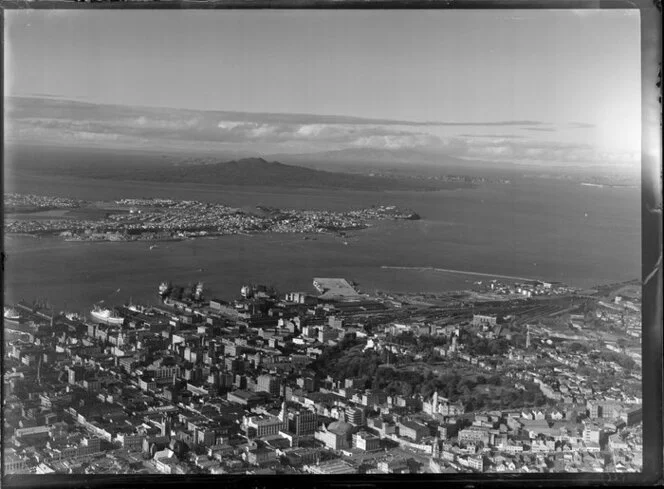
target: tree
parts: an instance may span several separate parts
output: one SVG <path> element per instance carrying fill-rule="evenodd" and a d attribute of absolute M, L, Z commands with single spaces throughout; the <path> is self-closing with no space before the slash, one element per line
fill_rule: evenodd
<path fill-rule="evenodd" d="M 493 375 L 488 379 L 488 383 L 493 385 L 498 386 L 502 385 L 502 377 L 499 375 Z"/>
<path fill-rule="evenodd" d="M 567 346 L 570 351 L 574 353 L 586 353 L 589 351 L 589 347 L 586 345 L 579 342 L 572 342 Z"/>

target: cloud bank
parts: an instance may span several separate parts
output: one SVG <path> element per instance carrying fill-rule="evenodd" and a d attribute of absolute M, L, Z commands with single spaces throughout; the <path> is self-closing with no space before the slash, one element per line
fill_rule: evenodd
<path fill-rule="evenodd" d="M 289 152 L 312 153 L 347 149 L 416 150 L 445 154 L 461 158 L 504 161 L 563 162 L 574 163 L 612 161 L 631 163 L 640 156 L 630 153 L 600 153 L 590 145 L 537 139 L 528 135 L 536 132 L 552 138 L 558 130 L 581 131 L 594 127 L 584 122 L 571 122 L 559 127 L 542 121 L 452 121 L 420 122 L 323 115 L 251 113 L 99 105 L 46 98 L 12 97 L 6 100 L 6 125 L 8 139 L 23 141 L 57 141 L 69 144 L 84 143 L 144 145 L 177 144 L 192 147 L 199 144 L 231 150 L 248 150 L 264 154 Z M 504 128 L 505 134 L 481 133 L 485 127 L 488 131 Z M 456 132 L 465 129 L 465 133 Z"/>

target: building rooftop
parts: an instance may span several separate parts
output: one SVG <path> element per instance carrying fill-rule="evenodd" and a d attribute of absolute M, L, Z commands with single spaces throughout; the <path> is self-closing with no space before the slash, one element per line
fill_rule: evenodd
<path fill-rule="evenodd" d="M 339 434 L 344 435 L 352 431 L 354 427 L 350 424 L 344 421 L 336 421 L 331 423 L 327 426 L 327 430 L 331 432 Z"/>

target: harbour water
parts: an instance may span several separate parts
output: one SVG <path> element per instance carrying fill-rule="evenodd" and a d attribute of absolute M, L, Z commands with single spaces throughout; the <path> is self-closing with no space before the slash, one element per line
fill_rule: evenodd
<path fill-rule="evenodd" d="M 46 298 L 56 307 L 83 311 L 99 300 L 118 304 L 129 300 L 155 302 L 157 285 L 165 279 L 184 284 L 202 280 L 211 294 L 228 299 L 236 296 L 242 284 L 250 282 L 272 284 L 280 290 L 314 291 L 310 282 L 314 276 L 340 276 L 358 282 L 361 289 L 371 293 L 374 289 L 408 292 L 431 292 L 463 288 L 482 277 L 422 269 L 426 267 L 562 281 L 578 288 L 640 277 L 641 237 L 639 189 L 584 186 L 562 181 L 541 180 L 517 183 L 485 185 L 475 189 L 432 192 L 356 192 L 332 190 L 227 187 L 119 182 L 19 175 L 11 177 L 7 191 L 96 200 L 110 200 L 128 197 L 158 197 L 219 202 L 250 209 L 258 204 L 283 208 L 348 209 L 391 204 L 415 210 L 423 218 L 418 221 L 382 221 L 370 229 L 354 232 L 344 239 L 331 235 L 315 235 L 305 241 L 302 235 L 254 235 L 162 243 L 150 250 L 150 243 L 132 242 L 105 243 L 66 242 L 56 238 L 5 237 L 5 302 Z"/>

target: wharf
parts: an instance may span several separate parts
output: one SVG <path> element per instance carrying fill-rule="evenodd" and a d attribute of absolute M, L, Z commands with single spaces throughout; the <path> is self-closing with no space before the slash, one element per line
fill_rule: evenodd
<path fill-rule="evenodd" d="M 15 306 L 19 309 L 31 315 L 50 321 L 54 320 L 55 316 L 55 312 L 51 312 L 51 315 L 45 313 L 45 312 L 41 311 L 35 307 L 32 307 L 22 302 L 20 302 Z"/>

